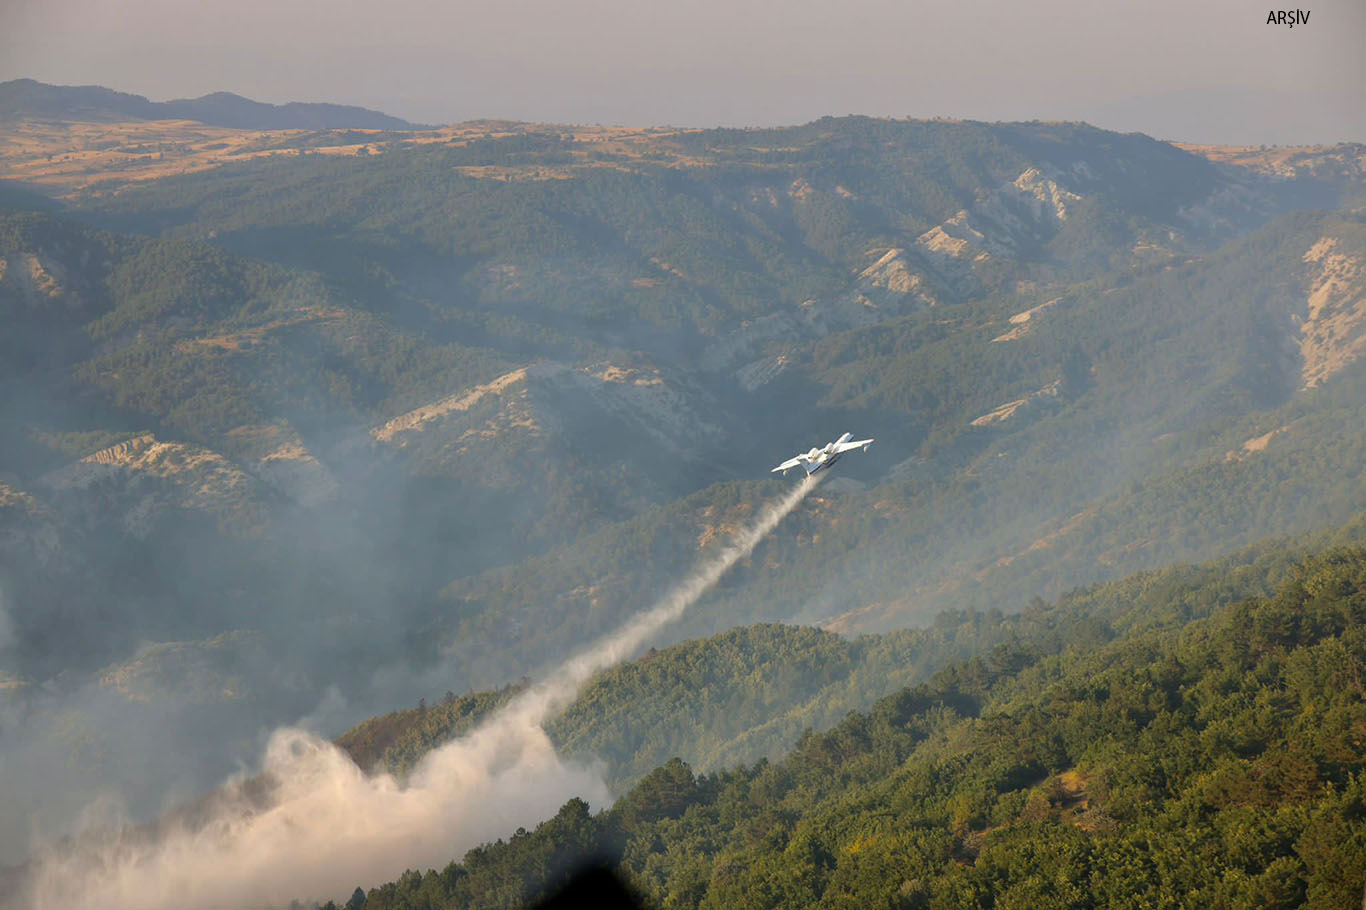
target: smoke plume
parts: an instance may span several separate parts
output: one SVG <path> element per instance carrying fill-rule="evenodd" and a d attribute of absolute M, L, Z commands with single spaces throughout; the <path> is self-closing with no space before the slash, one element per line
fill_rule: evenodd
<path fill-rule="evenodd" d="M 35 861 L 31 885 L 33 910 L 137 910 L 276 907 L 297 899 L 327 899 L 345 895 L 355 887 L 393 879 L 409 868 L 439 867 L 471 847 L 541 821 L 575 795 L 601 807 L 611 797 L 598 772 L 561 760 L 543 729 L 544 722 L 568 704 L 591 675 L 635 653 L 660 627 L 676 619 L 754 547 L 813 490 L 816 480 L 808 478 L 784 496 L 766 506 L 752 524 L 657 603 L 529 688 L 476 730 L 429 753 L 404 782 L 386 774 L 367 775 L 334 745 L 300 729 L 278 729 L 268 742 L 261 776 L 234 778 L 202 804 L 148 826 L 93 821 L 65 847 L 50 849 Z"/>

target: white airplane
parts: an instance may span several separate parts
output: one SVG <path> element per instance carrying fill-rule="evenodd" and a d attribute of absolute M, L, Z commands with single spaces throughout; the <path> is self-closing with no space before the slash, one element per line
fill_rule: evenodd
<path fill-rule="evenodd" d="M 799 454 L 774 468 L 771 472 L 782 472 L 785 476 L 787 471 L 798 466 L 802 467 L 808 476 L 833 465 L 843 453 L 859 448 L 866 450 L 876 440 L 872 438 L 861 440 L 851 441 L 852 433 L 847 432 L 838 439 L 821 448 L 813 448 L 808 452 Z"/>

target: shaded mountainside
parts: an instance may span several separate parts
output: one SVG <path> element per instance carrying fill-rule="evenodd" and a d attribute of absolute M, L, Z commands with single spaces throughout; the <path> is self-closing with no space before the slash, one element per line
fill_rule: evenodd
<path fill-rule="evenodd" d="M 1341 908 L 1355 906 L 1366 871 L 1365 786 L 1366 689 L 1366 550 L 1332 549 L 1287 570 L 1283 554 L 1267 555 L 1252 569 L 1133 579 L 1030 611 L 1049 635 L 1018 638 L 876 703 L 824 733 L 807 733 L 787 758 L 703 775 L 676 758 L 660 765 L 608 810 L 595 815 L 577 799 L 534 830 L 475 849 L 440 872 L 411 871 L 395 882 L 370 888 L 367 908 L 515 907 L 557 884 L 579 856 L 610 857 L 624 876 L 659 907 L 1053 907 L 1174 905 Z M 1270 582 L 1275 593 L 1247 598 L 1248 592 Z"/>
<path fill-rule="evenodd" d="M 1166 144 L 1069 125 L 902 124 L 854 119 L 785 130 L 678 133 L 586 153 L 573 138 L 526 132 L 448 147 L 407 148 L 368 161 L 250 163 L 87 200 L 91 218 L 174 228 L 160 238 L 134 240 L 35 215 L 9 219 L 3 287 L 20 330 L 9 336 L 19 433 L 6 436 L 17 487 L 42 500 L 108 475 L 165 485 L 169 471 L 112 452 L 79 469 L 49 470 L 65 453 L 94 458 L 96 441 L 201 453 L 172 460 L 197 497 L 140 496 L 97 514 L 139 528 L 168 505 L 269 540 L 300 515 L 358 513 L 380 555 L 399 554 L 402 595 L 421 611 L 428 657 L 471 663 L 492 635 L 528 669 L 551 654 L 523 634 L 529 626 L 558 644 L 606 627 L 647 597 L 772 487 L 710 484 L 847 423 L 877 427 L 880 443 L 860 473 L 874 488 L 833 492 L 752 566 L 738 620 L 858 613 L 840 628 L 885 628 L 943 607 L 1035 593 L 1016 579 L 1067 560 L 1051 590 L 1101 574 L 1193 557 L 1306 525 L 1281 509 L 1230 542 L 1227 528 L 1187 530 L 1183 547 L 1163 551 L 1124 529 L 1105 551 L 1063 549 L 1062 537 L 1107 538 L 1086 522 L 1129 501 L 1146 478 L 1170 477 L 1185 496 L 1243 439 L 1213 453 L 1210 436 L 1262 435 L 1261 423 L 1350 398 L 1362 333 L 1362 224 L 1354 214 L 1286 215 L 1239 239 L 1298 193 L 1306 201 L 1332 192 L 1332 181 L 1243 178 Z M 1340 409 L 1270 443 L 1348 433 L 1309 482 L 1303 513 L 1328 500 L 1354 510 L 1350 440 L 1361 414 Z M 507 181 L 463 174 L 482 160 L 510 168 Z M 524 560 L 511 586 L 480 571 Z M 568 172 L 554 181 L 517 170 L 559 162 Z M 872 582 L 833 594 L 844 569 Z M 1240 490 L 1223 507 L 1235 523 L 1247 512 Z M 860 560 L 896 564 L 894 572 L 859 572 Z M 222 464 L 212 483 L 190 469 Z"/>
<path fill-rule="evenodd" d="M 52 529 L 45 560 L 8 580 L 22 591 L 16 620 L 26 635 L 60 619 L 82 573 L 98 590 L 102 568 L 79 572 L 81 563 L 161 562 L 160 550 L 177 529 L 204 545 L 190 561 L 220 566 L 211 575 L 187 571 L 174 596 L 187 596 L 211 577 L 238 575 L 227 591 L 279 603 L 279 575 L 295 560 L 322 572 L 354 559 L 354 569 L 315 590 L 336 591 L 364 573 L 363 597 L 428 597 L 455 569 L 476 570 L 678 493 L 720 434 L 704 392 L 664 379 L 656 368 L 591 361 L 574 365 L 540 361 L 519 367 L 489 349 L 430 343 L 419 333 L 363 310 L 319 275 L 232 257 L 202 243 L 117 237 L 41 216 L 21 215 L 0 221 L 0 300 L 9 324 L 0 379 L 5 388 L 3 451 L 17 510 L 30 517 L 41 506 Z M 192 616 L 167 614 L 172 626 L 133 624 L 109 643 L 186 634 L 186 621 L 208 636 L 240 623 L 201 604 Z M 594 441 L 629 434 L 636 440 L 604 460 Z M 158 572 L 141 577 L 144 597 L 157 597 Z M 463 390 L 421 405 L 430 388 Z M 390 595 L 380 595 L 373 577 L 393 578 Z M 500 513 L 507 520 L 491 525 L 477 516 Z M 340 516 L 351 526 L 328 528 Z"/>
<path fill-rule="evenodd" d="M 837 617 L 841 628 L 890 628 L 951 605 L 1010 607 L 1039 592 L 1057 593 L 1068 584 L 1177 560 L 1206 559 L 1223 547 L 1346 520 L 1361 509 L 1360 454 L 1366 415 L 1361 411 L 1363 372 L 1353 359 L 1354 334 L 1337 334 L 1338 370 L 1325 387 L 1309 386 L 1310 359 L 1297 354 L 1314 324 L 1310 304 L 1319 269 L 1305 257 L 1327 235 L 1347 237 L 1361 250 L 1360 222 L 1335 216 L 1297 217 L 1274 225 L 1216 257 L 1123 286 L 1099 287 L 1021 323 L 964 312 L 964 332 L 946 331 L 942 312 L 840 336 L 815 349 L 832 381 L 878 383 L 864 395 L 901 396 L 919 387 L 935 413 L 913 398 L 907 405 L 936 430 L 872 489 L 823 492 L 722 589 L 711 616 L 770 618 L 773 603 L 799 605 L 810 619 Z M 611 554 L 630 552 L 660 573 L 684 571 L 686 544 L 708 508 L 734 522 L 743 502 L 724 510 L 682 502 L 669 518 L 642 519 L 573 543 L 515 573 L 459 582 L 446 593 L 466 610 L 508 593 L 524 611 L 564 607 L 565 593 L 586 585 L 597 608 L 587 615 L 599 615 L 619 582 Z M 1047 389 L 995 422 L 978 423 L 994 402 L 1013 401 L 1003 378 L 1019 389 Z M 1032 326 L 1028 335 L 1000 342 L 1002 328 Z M 1359 281 L 1342 297 L 1359 307 L 1366 289 Z M 627 588 L 624 604 L 649 593 Z"/>
<path fill-rule="evenodd" d="M 58 86 L 27 79 L 17 79 L 0 83 L 0 121 L 28 118 L 59 121 L 119 122 L 133 120 L 192 120 L 211 125 L 242 129 L 413 129 L 414 125 L 404 120 L 360 107 L 333 104 L 292 102 L 280 105 L 258 102 L 227 92 L 219 92 L 192 99 L 153 102 L 142 96 L 95 86 Z"/>
<path fill-rule="evenodd" d="M 1366 278 L 1361 178 L 1349 148 L 1308 153 L 1284 173 L 1076 124 L 907 123 L 843 117 L 786 129 L 688 131 L 482 123 L 390 137 L 359 131 L 200 132 L 205 170 L 181 173 L 172 150 L 142 150 L 126 184 L 62 183 L 62 212 L 0 214 L 0 553 L 3 614 L 16 646 L 0 651 L 0 672 L 21 712 L 90 687 L 150 722 L 183 691 L 186 712 L 214 691 L 224 737 L 306 715 L 330 733 L 392 706 L 440 696 L 507 686 L 617 625 L 667 589 L 786 487 L 765 469 L 846 429 L 875 437 L 655 646 L 793 618 L 852 635 L 928 625 L 944 609 L 1016 613 L 1034 597 L 1178 560 L 1207 560 L 1268 536 L 1319 530 L 1361 512 Z M 693 719 L 706 764 L 777 755 L 801 726 L 836 720 L 839 706 L 921 678 L 879 675 L 894 657 L 921 675 L 977 647 L 920 631 L 847 642 L 822 634 L 834 676 L 814 671 L 773 704 L 770 729 Z M 82 147 L 0 159 L 0 177 L 43 180 L 47 164 L 82 170 L 106 128 L 83 125 Z M 621 747 L 613 780 L 628 781 L 663 755 Z M 566 745 L 610 752 L 613 733 L 563 730 Z M 201 787 L 243 758 L 222 753 Z M 104 679 L 155 679 L 157 685 L 103 686 Z M 782 651 L 782 637 L 734 646 Z M 726 718 L 729 690 L 704 703 Z M 396 744 L 376 733 L 371 760 Z"/>

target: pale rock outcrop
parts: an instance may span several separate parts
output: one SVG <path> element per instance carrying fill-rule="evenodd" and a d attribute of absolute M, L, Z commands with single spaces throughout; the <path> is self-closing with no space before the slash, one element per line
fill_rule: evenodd
<path fill-rule="evenodd" d="M 171 508 L 206 512 L 241 531 L 252 533 L 266 517 L 269 495 L 263 484 L 219 453 L 193 444 L 161 441 L 152 434 L 146 434 L 93 453 L 82 460 L 44 476 L 43 483 L 58 495 L 81 498 L 108 497 L 111 501 L 102 508 L 116 508 L 122 512 L 125 530 L 136 537 L 146 536 L 158 516 Z"/>
<path fill-rule="evenodd" d="M 62 267 L 57 262 L 47 261 L 32 252 L 19 252 L 0 258 L 0 287 L 11 288 L 30 306 L 38 306 L 47 302 L 59 300 L 65 296 L 66 280 Z"/>
<path fill-rule="evenodd" d="M 555 427 L 565 409 L 543 404 L 548 398 L 563 402 L 567 395 L 575 408 L 587 406 L 631 423 L 647 436 L 685 452 L 697 449 L 696 440 L 716 438 L 721 430 L 691 404 L 702 394 L 698 389 L 685 388 L 655 367 L 621 365 L 607 362 L 576 366 L 540 361 L 510 372 L 492 381 L 460 391 L 397 417 L 370 432 L 377 441 L 404 449 L 435 433 L 432 443 L 445 453 L 442 457 L 463 455 L 483 440 L 497 439 L 515 431 L 533 438 Z"/>
<path fill-rule="evenodd" d="M 1282 426 L 1271 431 L 1244 441 L 1238 450 L 1232 450 L 1226 453 L 1225 462 L 1241 461 L 1250 455 L 1260 452 L 1265 451 L 1272 439 L 1288 430 L 1288 426 Z"/>
<path fill-rule="evenodd" d="M 942 268 L 961 270 L 972 263 L 994 256 L 1015 257 L 1023 245 L 1054 231 L 1069 215 L 1069 206 L 1082 200 L 1081 196 L 1068 190 L 1036 168 L 1028 168 L 1013 180 L 998 187 L 981 199 L 970 209 L 961 210 L 949 219 L 921 234 L 916 241 L 918 247 Z"/>
<path fill-rule="evenodd" d="M 877 260 L 857 274 L 856 285 L 860 290 L 866 292 L 876 289 L 884 290 L 897 295 L 925 294 L 926 288 L 923 276 L 913 271 L 904 251 L 897 248 L 891 248 L 883 252 Z M 869 251 L 869 255 L 876 255 L 878 251 Z M 926 302 L 933 303 L 932 298 L 926 297 Z"/>
<path fill-rule="evenodd" d="M 1009 421 L 1021 412 L 1040 403 L 1058 399 L 1061 394 L 1061 380 L 1056 380 L 1023 398 L 1007 402 L 976 418 L 969 423 L 974 427 L 985 427 Z"/>
<path fill-rule="evenodd" d="M 1043 313 L 1060 303 L 1064 298 L 1058 297 L 1016 314 L 1009 317 L 1008 323 L 1013 327 L 1006 332 L 992 339 L 990 343 L 997 343 L 1016 340 L 1027 335 L 1036 323 L 1036 319 Z"/>
<path fill-rule="evenodd" d="M 1080 201 L 1080 196 L 1062 188 L 1053 180 L 1045 176 L 1036 168 L 1029 168 L 1015 179 L 1013 186 L 1026 196 L 1033 196 L 1039 203 L 1034 210 L 1039 220 L 1046 220 L 1050 213 L 1053 219 L 1064 221 L 1067 217 L 1067 207 L 1069 203 Z"/>
<path fill-rule="evenodd" d="M 1361 258 L 1341 252 L 1337 238 L 1321 237 L 1301 258 L 1311 266 L 1309 295 L 1306 304 L 1307 312 L 1300 322 L 1298 343 L 1303 365 L 1301 374 L 1302 388 L 1313 388 L 1366 353 L 1366 269 Z"/>
<path fill-rule="evenodd" d="M 917 237 L 917 243 L 930 251 L 952 259 L 970 258 L 974 260 L 987 259 L 987 254 L 976 248 L 975 244 L 980 244 L 984 239 L 980 232 L 966 226 L 966 212 L 962 212 L 945 223 L 934 227 Z"/>
<path fill-rule="evenodd" d="M 1022 408 L 1029 404 L 1030 398 L 1026 397 L 1005 403 L 982 415 L 972 420 L 969 425 L 976 427 L 982 427 L 997 423 L 1001 423 L 1010 419 Z"/>
<path fill-rule="evenodd" d="M 523 367 L 502 375 L 491 381 L 454 394 L 396 417 L 371 431 L 371 435 L 379 442 L 405 444 L 400 435 L 423 429 L 430 422 L 455 413 L 467 411 L 488 397 L 499 397 L 518 386 L 524 386 L 527 378 L 527 368 Z"/>

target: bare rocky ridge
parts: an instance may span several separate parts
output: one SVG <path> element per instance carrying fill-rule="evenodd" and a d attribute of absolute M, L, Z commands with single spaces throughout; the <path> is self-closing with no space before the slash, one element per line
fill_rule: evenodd
<path fill-rule="evenodd" d="M 951 260 L 979 261 L 990 255 L 1010 257 L 1018 256 L 1025 245 L 1036 242 L 1067 218 L 1068 206 L 1082 200 L 1081 196 L 1064 188 L 1037 168 L 1029 168 L 1013 180 L 998 187 L 972 208 L 964 210 L 917 238 L 920 245 Z"/>
<path fill-rule="evenodd" d="M 476 386 L 472 389 L 456 393 L 444 399 L 415 409 L 392 419 L 371 431 L 371 435 L 378 441 L 402 446 L 406 444 L 399 434 L 423 431 L 426 424 L 457 412 L 467 411 L 488 396 L 499 397 L 512 387 L 524 388 L 528 369 L 524 367 L 503 375 L 488 383 Z M 534 429 L 534 422 L 514 424 Z"/>
<path fill-rule="evenodd" d="M 1040 403 L 1058 399 L 1061 391 L 1061 380 L 1057 380 L 1023 398 L 1009 401 L 974 419 L 969 424 L 974 427 L 986 427 L 1012 420 L 1018 414 Z"/>
<path fill-rule="evenodd" d="M 1046 311 L 1064 301 L 1063 297 L 1057 297 L 1036 306 L 1012 315 L 1008 319 L 1008 323 L 1015 327 L 991 339 L 991 343 L 997 343 L 1016 340 L 1024 337 L 1038 324 L 1036 320 L 1043 315 Z"/>
<path fill-rule="evenodd" d="M 502 440 L 511 432 L 521 439 L 536 438 L 563 419 L 549 401 L 568 395 L 583 406 L 621 420 L 661 445 L 698 458 L 704 444 L 717 439 L 720 429 L 697 409 L 700 390 L 665 376 L 660 369 L 601 363 L 578 366 L 538 361 L 393 418 L 370 432 L 377 441 L 403 449 L 415 443 L 419 436 L 440 433 L 442 449 L 452 457 L 464 456 L 482 441 Z"/>
<path fill-rule="evenodd" d="M 145 536 L 159 516 L 169 509 L 202 511 L 215 516 L 238 533 L 256 534 L 269 513 L 269 494 L 265 485 L 217 452 L 187 443 L 161 441 L 149 433 L 96 452 L 43 478 L 45 486 L 58 496 L 93 496 L 100 502 L 99 508 L 119 510 L 122 526 L 132 537 Z"/>
<path fill-rule="evenodd" d="M 1226 462 L 1239 461 L 1253 454 L 1265 451 L 1272 440 L 1289 430 L 1289 426 L 1281 426 L 1266 433 L 1250 438 L 1243 442 L 1237 450 L 1230 450 L 1225 457 Z"/>
<path fill-rule="evenodd" d="M 1303 360 L 1302 388 L 1313 388 L 1366 353 L 1366 270 L 1360 257 L 1341 252 L 1336 238 L 1322 237 L 1304 254 L 1303 261 L 1312 267 L 1307 312 L 1300 325 L 1299 349 Z"/>

